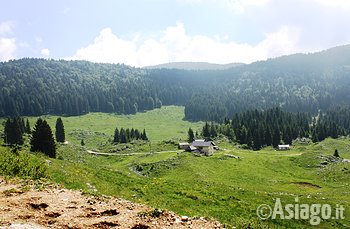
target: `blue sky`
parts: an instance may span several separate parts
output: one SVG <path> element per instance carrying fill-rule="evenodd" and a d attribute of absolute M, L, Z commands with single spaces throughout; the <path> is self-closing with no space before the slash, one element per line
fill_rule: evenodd
<path fill-rule="evenodd" d="M 203 61 L 216 63 L 249 62 L 300 52 L 312 52 L 350 43 L 350 1 L 346 0 L 158 0 L 61 0 L 57 1 L 31 0 L 0 0 L 0 61 L 25 57 L 35 57 L 59 59 L 82 59 L 96 62 L 123 63 L 134 66 L 144 66 L 177 61 Z"/>

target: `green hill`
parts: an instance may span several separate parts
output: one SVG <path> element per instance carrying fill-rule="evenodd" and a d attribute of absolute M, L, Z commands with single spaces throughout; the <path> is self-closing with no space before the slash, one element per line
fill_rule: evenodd
<path fill-rule="evenodd" d="M 141 111 L 151 110 L 166 105 L 180 105 L 185 106 L 185 117 L 189 120 L 221 120 L 225 117 L 231 117 L 233 114 L 252 109 L 264 109 L 278 106 L 285 110 L 290 111 L 309 112 L 315 114 L 320 110 L 326 110 L 333 105 L 342 103 L 350 104 L 350 96 L 348 92 L 350 88 L 350 44 L 311 54 L 297 54 L 253 63 L 223 70 L 142 69 L 134 68 L 125 65 L 99 64 L 83 61 L 73 61 L 34 59 L 23 59 L 0 63 L 0 116 L 56 114 L 61 115 L 78 115 L 90 112 L 102 112 L 124 114 L 134 114 Z"/>

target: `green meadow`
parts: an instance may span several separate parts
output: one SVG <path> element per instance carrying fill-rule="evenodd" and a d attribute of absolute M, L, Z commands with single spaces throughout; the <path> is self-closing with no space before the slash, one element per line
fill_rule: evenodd
<path fill-rule="evenodd" d="M 79 116 L 62 117 L 65 128 L 66 140 L 74 144 L 80 144 L 82 138 L 83 139 L 87 147 L 104 150 L 104 146 L 108 145 L 113 138 L 114 131 L 116 127 L 121 128 L 135 128 L 141 131 L 145 129 L 148 137 L 152 143 L 158 143 L 165 140 L 179 141 L 181 139 L 185 140 L 187 137 L 187 132 L 190 127 L 195 131 L 200 132 L 204 122 L 192 122 L 184 121 L 184 107 L 174 106 L 163 106 L 162 108 L 133 115 L 121 115 L 101 113 L 89 113 L 85 115 Z M 54 133 L 56 119 L 60 116 L 54 116 L 49 115 L 45 116 L 40 116 L 48 122 Z M 32 128 L 33 128 L 38 117 L 28 117 Z M 2 130 L 4 126 L 0 126 L 0 130 Z"/>
<path fill-rule="evenodd" d="M 332 155 L 337 148 L 341 157 L 350 159 L 350 138 L 328 139 L 319 143 L 305 142 L 296 142 L 290 151 L 276 151 L 270 147 L 257 151 L 246 150 L 223 139 L 215 140 L 221 149 L 211 157 L 199 156 L 191 153 L 175 151 L 175 142 L 185 138 L 189 127 L 199 131 L 203 123 L 191 123 L 183 120 L 184 112 L 182 107 L 171 106 L 129 116 L 95 113 L 74 117 L 63 117 L 68 144 L 58 146 L 58 159 L 52 159 L 47 171 L 48 180 L 62 184 L 67 188 L 80 189 L 89 194 L 118 196 L 136 202 L 147 204 L 155 208 L 168 209 L 181 215 L 200 216 L 217 219 L 228 227 L 247 228 L 313 228 L 308 220 L 291 220 L 272 219 L 262 220 L 257 217 L 257 207 L 262 204 L 267 204 L 273 207 L 277 197 L 285 204 L 295 204 L 297 196 L 300 204 L 328 204 L 335 208 L 338 203 L 345 207 L 345 220 L 329 219 L 321 221 L 317 228 L 350 228 L 350 163 L 324 163 L 327 157 Z M 148 143 L 137 142 L 130 145 L 126 151 L 130 153 L 130 148 L 143 154 L 126 156 L 118 155 L 121 151 L 112 156 L 98 156 L 87 153 L 87 149 L 95 149 L 105 152 L 111 152 L 119 146 L 110 143 L 115 126 L 141 129 L 145 128 L 155 150 L 151 154 L 148 149 Z M 54 130 L 55 116 L 47 116 L 50 125 Z M 48 158 L 39 154 L 29 155 L 43 161 Z M 86 146 L 79 146 L 82 138 L 87 142 Z M 30 118 L 33 126 L 36 118 Z M 7 151 L 2 146 L 0 151 Z M 156 153 L 165 150 L 170 152 Z M 22 151 L 29 151 L 26 147 Z"/>

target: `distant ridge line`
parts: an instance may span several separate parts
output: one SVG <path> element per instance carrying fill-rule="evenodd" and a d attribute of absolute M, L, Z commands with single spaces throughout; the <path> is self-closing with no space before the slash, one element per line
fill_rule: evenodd
<path fill-rule="evenodd" d="M 173 69 L 192 70 L 223 70 L 236 67 L 238 66 L 245 65 L 242 63 L 233 63 L 223 64 L 219 64 L 204 62 L 170 62 L 172 63 L 168 63 L 143 67 L 146 69 Z"/>

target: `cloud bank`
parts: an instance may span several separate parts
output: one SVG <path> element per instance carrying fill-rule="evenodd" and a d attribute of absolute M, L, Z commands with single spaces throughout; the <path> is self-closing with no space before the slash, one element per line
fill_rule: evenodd
<path fill-rule="evenodd" d="M 300 49 L 298 45 L 300 32 L 298 28 L 289 26 L 282 26 L 275 32 L 266 34 L 263 40 L 255 45 L 234 42 L 217 36 L 212 37 L 201 35 L 194 35 L 192 36 L 187 34 L 183 23 L 178 23 L 174 26 L 170 26 L 165 29 L 155 38 L 151 38 L 141 39 L 140 36 L 135 36 L 131 39 L 123 39 L 119 37 L 109 28 L 102 29 L 100 33 L 91 44 L 76 51 L 75 55 L 66 59 L 81 60 L 87 60 L 95 62 L 112 63 L 123 63 L 128 65 L 140 67 L 170 62 L 194 61 L 218 63 L 230 63 L 237 62 L 250 63 L 255 61 L 302 51 L 308 51 Z"/>
<path fill-rule="evenodd" d="M 15 52 L 17 48 L 16 39 L 10 36 L 12 33 L 13 23 L 9 22 L 0 22 L 0 61 L 5 61 L 16 58 L 15 57 Z"/>

